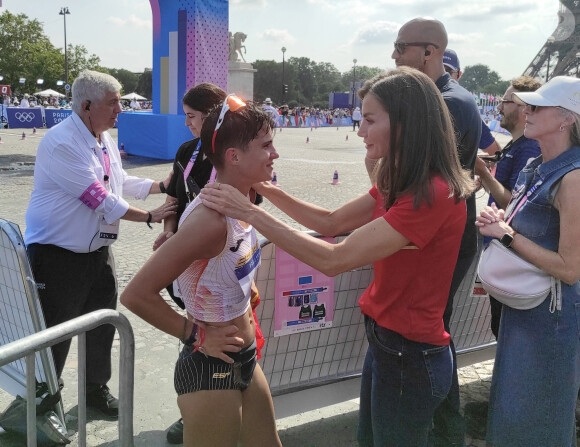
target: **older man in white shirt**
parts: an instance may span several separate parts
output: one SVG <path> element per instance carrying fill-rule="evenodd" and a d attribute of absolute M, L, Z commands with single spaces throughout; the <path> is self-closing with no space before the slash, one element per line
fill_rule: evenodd
<path fill-rule="evenodd" d="M 121 197 L 125 194 L 144 200 L 149 194 L 162 192 L 170 181 L 159 182 L 130 176 L 123 170 L 117 146 L 107 131 L 114 126 L 120 110 L 120 84 L 112 76 L 87 70 L 81 73 L 73 85 L 73 112 L 71 116 L 47 132 L 38 147 L 34 177 L 34 186 L 26 216 L 25 242 L 38 289 L 46 324 L 50 327 L 95 310 L 116 308 L 117 294 L 114 260 L 109 247 L 118 237 L 120 219 L 146 223 L 159 222 L 175 212 L 175 203 L 167 203 L 150 212 L 131 206 Z M 111 376 L 111 350 L 115 329 L 110 325 L 104 325 L 87 333 L 87 405 L 102 411 L 107 416 L 115 419 L 118 415 L 118 402 L 106 385 Z M 71 340 L 56 345 L 52 349 L 58 376 L 62 374 Z"/>

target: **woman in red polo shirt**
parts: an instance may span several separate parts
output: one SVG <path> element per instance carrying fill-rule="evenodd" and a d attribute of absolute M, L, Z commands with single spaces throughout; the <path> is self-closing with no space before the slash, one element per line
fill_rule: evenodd
<path fill-rule="evenodd" d="M 452 358 L 449 346 L 449 335 L 444 329 L 442 318 L 466 219 L 465 199 L 473 191 L 473 182 L 459 164 L 452 124 L 447 109 L 435 85 L 427 76 L 412 68 L 401 67 L 367 82 L 358 93 L 362 100 L 363 118 L 358 135 L 364 138 L 368 158 L 381 159 L 376 175 L 377 183 L 369 192 L 332 212 L 296 199 L 267 182 L 254 187 L 276 206 L 303 225 L 327 236 L 354 231 L 339 244 L 330 244 L 289 227 L 255 206 L 231 188 L 206 187 L 200 195 L 204 204 L 225 214 L 248 222 L 270 240 L 295 257 L 330 276 L 374 262 L 374 280 L 361 297 L 359 303 L 365 318 L 369 347 L 363 370 L 359 419 L 359 444 L 365 446 L 426 446 L 433 413 L 448 392 L 452 376 Z"/>

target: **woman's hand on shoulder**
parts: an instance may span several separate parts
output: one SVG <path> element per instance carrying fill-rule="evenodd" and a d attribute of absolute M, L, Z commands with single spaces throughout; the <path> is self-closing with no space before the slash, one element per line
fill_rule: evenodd
<path fill-rule="evenodd" d="M 229 217 L 242 220 L 247 222 L 248 213 L 253 206 L 248 197 L 244 196 L 240 191 L 232 186 L 215 182 L 206 185 L 201 191 L 200 196 L 203 204 L 207 207 Z"/>

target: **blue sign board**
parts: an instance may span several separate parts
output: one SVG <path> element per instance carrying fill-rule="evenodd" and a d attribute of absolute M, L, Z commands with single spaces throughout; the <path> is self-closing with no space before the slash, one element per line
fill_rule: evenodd
<path fill-rule="evenodd" d="M 31 108 L 10 107 L 6 108 L 9 128 L 39 128 L 43 127 L 42 112 L 42 108 Z"/>
<path fill-rule="evenodd" d="M 47 108 L 44 112 L 45 114 L 45 118 L 46 128 L 50 128 L 62 121 L 68 117 L 72 114 L 72 109 L 51 109 Z"/>

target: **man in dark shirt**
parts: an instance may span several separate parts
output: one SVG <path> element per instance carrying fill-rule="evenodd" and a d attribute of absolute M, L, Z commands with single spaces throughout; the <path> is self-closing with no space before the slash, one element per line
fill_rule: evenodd
<path fill-rule="evenodd" d="M 511 192 L 523 167 L 532 159 L 540 155 L 540 147 L 536 140 L 529 139 L 524 136 L 525 119 L 524 106 L 513 102 L 513 93 L 535 91 L 541 86 L 540 82 L 529 76 L 522 76 L 513 80 L 503 96 L 498 108 L 501 114 L 500 125 L 512 134 L 512 139 L 500 153 L 496 166 L 495 177 L 481 159 L 476 162 L 475 172 L 480 178 L 482 184 L 490 193 L 488 204 L 496 203 L 499 208 L 506 209 L 511 197 Z M 502 304 L 490 296 L 491 314 L 491 329 L 497 340 L 498 335 Z M 488 243 L 491 238 L 484 238 L 484 243 Z"/>
<path fill-rule="evenodd" d="M 452 117 L 457 140 L 457 148 L 462 167 L 473 173 L 481 134 L 481 118 L 473 96 L 445 71 L 442 58 L 448 42 L 446 30 L 442 23 L 432 19 L 416 18 L 404 24 L 399 31 L 392 56 L 397 66 L 409 66 L 420 70 L 433 80 L 441 93 Z M 459 390 L 454 342 L 450 341 L 454 362 L 453 369 L 453 378 L 449 394 L 437 410 L 434 417 L 434 445 L 457 446 L 464 446 L 465 424 L 460 413 Z M 450 324 L 454 295 L 477 254 L 477 230 L 475 226 L 476 208 L 475 195 L 466 200 L 467 210 L 467 220 L 453 277 L 446 308 L 443 317 L 445 330 L 450 333 Z"/>

